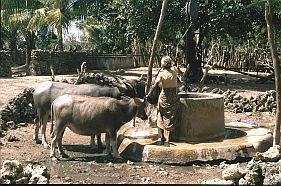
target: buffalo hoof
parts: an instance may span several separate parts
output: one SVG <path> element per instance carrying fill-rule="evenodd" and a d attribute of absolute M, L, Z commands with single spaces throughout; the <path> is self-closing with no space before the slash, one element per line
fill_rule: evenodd
<path fill-rule="evenodd" d="M 69 159 L 70 158 L 67 154 L 63 153 L 61 155 L 62 158 L 66 158 Z"/>
<path fill-rule="evenodd" d="M 103 150 L 107 147 L 104 145 L 98 145 L 97 148 L 101 150 Z"/>
<path fill-rule="evenodd" d="M 110 160 L 116 163 L 123 163 L 126 161 L 119 155 L 115 156 L 117 155 L 114 156 L 113 154 L 107 154 L 109 160 Z"/>
<path fill-rule="evenodd" d="M 97 148 L 91 148 L 91 151 L 94 153 L 103 153 L 105 148 L 104 146 L 104 148 L 100 148 L 96 147 Z"/>
<path fill-rule="evenodd" d="M 90 145 L 90 149 L 93 150 L 97 149 L 98 147 L 96 145 L 92 146 L 94 145 Z"/>
<path fill-rule="evenodd" d="M 98 144 L 97 149 L 94 150 L 98 153 L 102 153 L 106 148 L 106 146 L 104 145 L 99 145 Z"/>
<path fill-rule="evenodd" d="M 38 139 L 34 139 L 35 143 L 38 144 L 42 144 L 42 141 Z"/>
<path fill-rule="evenodd" d="M 113 158 L 116 159 L 123 159 L 119 154 L 117 155 L 113 155 Z"/>
<path fill-rule="evenodd" d="M 42 143 L 42 145 L 43 145 L 45 149 L 50 149 L 50 145 L 46 143 Z"/>
<path fill-rule="evenodd" d="M 126 162 L 125 159 L 124 160 L 121 156 L 119 157 L 114 157 L 114 162 L 117 163 L 122 163 Z"/>
<path fill-rule="evenodd" d="M 57 157 L 53 156 L 51 158 L 52 161 L 59 161 L 59 159 Z"/>

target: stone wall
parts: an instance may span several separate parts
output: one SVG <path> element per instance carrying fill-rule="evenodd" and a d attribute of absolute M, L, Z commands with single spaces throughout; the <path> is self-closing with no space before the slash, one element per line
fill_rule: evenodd
<path fill-rule="evenodd" d="M 11 77 L 12 75 L 11 71 L 11 67 L 15 66 L 19 66 L 25 64 L 25 52 L 24 50 L 20 50 L 13 52 L 12 52 L 8 50 L 0 50 L 0 77 Z"/>
<path fill-rule="evenodd" d="M 80 69 L 81 64 L 85 61 L 86 62 L 87 70 L 113 70 L 130 68 L 137 67 L 137 62 L 139 66 L 143 64 L 141 56 L 131 55 L 97 55 L 90 51 L 80 51 L 74 52 L 68 51 L 60 52 L 56 51 L 52 51 L 34 50 L 32 53 L 31 60 L 30 71 L 32 75 L 51 75 L 50 66 L 52 64 L 55 74 L 61 74 L 76 73 L 78 68 Z"/>
<path fill-rule="evenodd" d="M 11 67 L 10 69 L 12 58 L 10 52 L 6 51 L 1 51 L 0 54 L 0 59 L 1 57 L 0 64 L 0 77 L 11 77 Z"/>
<path fill-rule="evenodd" d="M 61 52 L 57 51 L 41 50 L 33 50 L 31 54 L 31 60 L 29 68 L 30 75 L 51 75 L 50 67 L 52 64 L 55 74 L 63 74 L 76 73 L 78 68 L 80 69 L 81 64 L 85 61 L 87 64 L 87 70 L 113 70 L 131 68 L 145 66 L 144 60 L 143 56 L 139 55 L 113 55 L 108 54 L 104 55 L 98 55 L 90 51 L 75 51 L 77 52 L 69 51 L 65 51 Z M 4 77 L 11 76 L 11 67 L 19 66 L 25 64 L 25 52 L 22 51 L 12 55 L 10 51 L 0 51 L 1 59 L 0 76 Z"/>

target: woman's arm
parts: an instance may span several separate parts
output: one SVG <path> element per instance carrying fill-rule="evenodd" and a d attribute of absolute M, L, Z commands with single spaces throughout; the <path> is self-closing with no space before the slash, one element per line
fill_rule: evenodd
<path fill-rule="evenodd" d="M 161 74 L 159 73 L 154 81 L 154 83 L 151 87 L 147 95 L 146 96 L 146 97 L 151 96 L 152 91 L 157 85 L 158 87 L 161 81 Z"/>
<path fill-rule="evenodd" d="M 177 70 L 179 75 L 182 76 L 183 74 L 183 73 L 180 68 L 181 67 L 177 66 Z"/>

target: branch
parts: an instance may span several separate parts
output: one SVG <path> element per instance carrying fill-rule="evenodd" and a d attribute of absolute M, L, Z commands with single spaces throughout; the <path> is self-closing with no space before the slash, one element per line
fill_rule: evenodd
<path fill-rule="evenodd" d="M 200 81 L 199 88 L 198 92 L 202 92 L 202 90 L 206 76 L 208 75 L 208 71 L 213 68 L 214 65 L 209 65 L 214 56 L 213 53 L 215 46 L 215 44 L 213 44 L 210 52 L 211 57 L 209 58 L 206 65 L 204 66 L 205 70 L 204 74 Z"/>

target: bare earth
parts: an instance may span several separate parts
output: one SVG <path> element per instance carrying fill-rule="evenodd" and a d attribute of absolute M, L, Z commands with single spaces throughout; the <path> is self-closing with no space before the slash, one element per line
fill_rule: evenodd
<path fill-rule="evenodd" d="M 30 162 L 37 162 L 46 166 L 51 174 L 50 184 L 61 183 L 96 183 L 101 184 L 106 183 L 110 184 L 125 183 L 131 184 L 136 183 L 171 183 L 198 184 L 205 180 L 220 178 L 222 170 L 219 166 L 220 161 L 214 162 L 195 162 L 188 165 L 181 166 L 177 165 L 169 165 L 127 161 L 121 162 L 115 162 L 103 153 L 92 152 L 89 147 L 89 137 L 77 135 L 67 129 L 63 138 L 63 145 L 67 154 L 74 158 L 74 160 L 63 160 L 59 162 L 52 162 L 49 157 L 50 149 L 45 149 L 42 145 L 36 144 L 33 140 L 33 136 L 34 124 L 27 124 L 16 129 L 7 131 L 7 135 L 0 139 L 3 145 L 0 148 L 0 166 L 2 167 L 3 161 L 9 159 L 15 159 L 26 165 Z M 255 78 L 227 71 L 211 71 L 212 74 L 222 74 L 227 73 L 231 82 L 227 85 L 221 84 L 205 85 L 213 88 L 217 87 L 224 91 L 228 89 L 233 90 L 238 90 L 240 95 L 246 97 L 255 96 L 268 90 L 274 90 L 274 83 L 270 81 L 263 84 L 259 84 L 255 83 Z M 0 107 L 7 103 L 9 99 L 21 92 L 27 87 L 35 87 L 45 80 L 51 80 L 48 76 L 29 76 L 25 77 L 5 78 L 0 79 Z M 258 113 L 253 113 L 252 116 L 248 116 L 244 113 L 233 113 L 225 110 L 225 123 L 238 120 L 255 122 L 260 126 L 264 126 L 272 131 L 275 124 L 275 116 L 268 112 Z M 131 77 L 142 73 L 146 74 L 146 67 L 129 71 Z M 20 141 L 8 142 L 7 138 L 12 135 L 16 136 Z M 48 124 L 47 133 L 48 142 L 50 143 L 49 126 Z M 57 76 L 58 80 L 67 76 Z M 241 163 L 245 165 L 246 161 Z"/>

